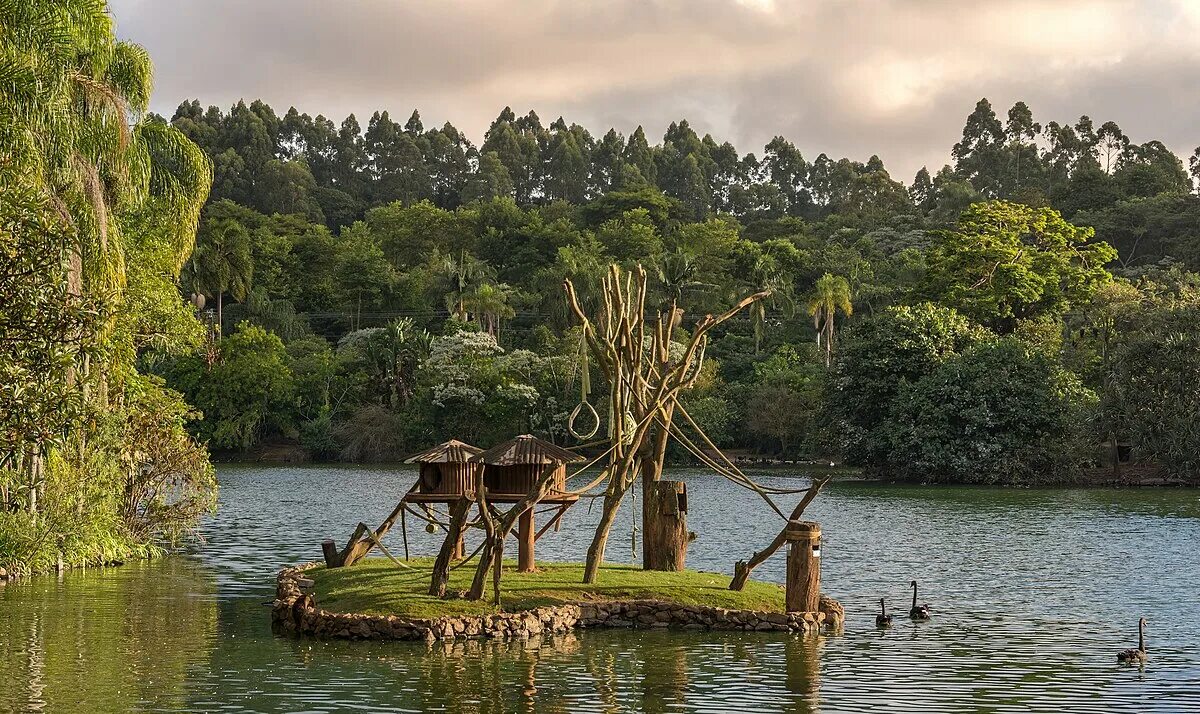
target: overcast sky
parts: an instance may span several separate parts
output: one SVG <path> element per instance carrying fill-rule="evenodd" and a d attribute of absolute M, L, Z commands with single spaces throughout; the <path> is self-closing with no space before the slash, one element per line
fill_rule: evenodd
<path fill-rule="evenodd" d="M 561 115 L 600 136 L 612 125 L 625 134 L 640 123 L 655 141 L 673 119 L 687 118 L 696 130 L 758 154 L 774 134 L 790 138 L 810 160 L 821 152 L 863 160 L 877 152 L 895 176 L 907 182 L 919 166 L 941 167 L 976 101 L 986 95 L 1002 115 L 1016 99 L 1028 102 L 1037 121 L 1116 120 L 1135 142 L 1158 138 L 1186 158 L 1200 140 L 1200 0 L 568 0 L 109 0 L 120 36 L 146 45 L 156 64 L 155 110 L 169 116 L 181 100 L 192 98 L 226 109 L 240 98 L 262 98 L 282 114 L 290 107 L 340 120 L 352 111 L 363 121 L 376 109 L 386 109 L 400 122 L 417 107 L 427 127 L 450 121 L 478 143 L 485 128 L 506 104 L 520 115 L 533 108 L 546 124 Z"/>

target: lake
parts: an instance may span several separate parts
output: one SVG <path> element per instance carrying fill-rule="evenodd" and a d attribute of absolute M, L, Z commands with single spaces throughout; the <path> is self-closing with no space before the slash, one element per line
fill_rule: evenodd
<path fill-rule="evenodd" d="M 378 524 L 416 477 L 408 468 L 280 467 L 221 466 L 221 511 L 203 525 L 204 542 L 161 561 L 45 576 L 0 586 L 0 712 L 386 712 L 397 711 L 694 712 L 987 711 L 1200 712 L 1200 490 L 1012 489 L 927 487 L 848 482 L 829 486 L 805 515 L 823 524 L 823 588 L 848 610 L 844 633 L 805 637 L 768 633 L 695 633 L 652 631 L 588 631 L 534 642 L 384 643 L 295 640 L 272 635 L 268 606 L 280 566 L 319 559 L 321 539 L 344 541 L 358 521 Z M 677 470 L 670 476 L 689 480 L 689 526 L 700 534 L 688 553 L 689 568 L 724 572 L 772 539 L 783 523 L 757 496 L 703 471 Z M 583 501 L 537 545 L 539 559 L 582 560 L 599 510 Z M 1138 617 L 1147 616 L 1149 661 L 1143 668 L 1117 665 L 1115 652 L 1135 645 Z M 610 540 L 609 561 L 631 561 L 631 513 L 628 501 Z M 933 609 L 933 620 L 916 624 L 905 619 L 913 577 Z M 439 540 L 409 522 L 413 554 L 434 554 Z M 873 626 L 879 597 L 886 597 L 897 614 L 895 627 L 881 632 Z M 756 571 L 755 578 L 782 581 L 783 552 Z M 771 485 L 804 486 L 803 479 L 776 470 L 758 476 Z M 388 537 L 392 553 L 402 553 L 398 527 Z M 798 497 L 779 497 L 786 512 Z"/>

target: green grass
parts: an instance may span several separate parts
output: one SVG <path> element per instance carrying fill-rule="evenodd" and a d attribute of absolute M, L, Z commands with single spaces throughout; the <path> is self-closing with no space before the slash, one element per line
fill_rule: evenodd
<path fill-rule="evenodd" d="M 525 574 L 516 572 L 514 563 L 506 562 L 501 587 L 503 611 L 515 611 L 570 602 L 647 599 L 691 605 L 706 605 L 734 609 L 784 611 L 784 590 L 778 585 L 752 581 L 740 592 L 727 590 L 730 578 L 724 575 L 689 571 L 675 573 L 644 571 L 631 566 L 607 565 L 602 568 L 596 584 L 582 584 L 583 565 L 576 563 L 538 563 L 538 573 Z M 448 615 L 476 615 L 498 611 L 491 603 L 491 582 L 489 578 L 484 600 L 469 601 L 458 598 L 440 600 L 427 595 L 433 559 L 413 559 L 410 570 L 401 569 L 386 558 L 368 558 L 349 568 L 327 569 L 323 566 L 306 571 L 306 575 L 314 580 L 317 607 L 337 612 L 427 618 Z M 475 568 L 473 562 L 451 572 L 448 592 L 468 590 Z"/>

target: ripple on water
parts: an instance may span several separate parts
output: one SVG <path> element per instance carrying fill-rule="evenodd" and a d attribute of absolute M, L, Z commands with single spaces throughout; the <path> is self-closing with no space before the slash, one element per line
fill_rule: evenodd
<path fill-rule="evenodd" d="M 273 572 L 287 563 L 317 559 L 322 537 L 344 538 L 358 521 L 379 522 L 415 478 L 411 469 L 221 467 L 222 510 L 204 526 L 207 542 L 179 558 L 0 586 L 0 712 L 51 711 L 335 712 L 502 711 L 589 712 L 634 711 L 893 712 L 1161 712 L 1200 711 L 1200 664 L 1196 584 L 1200 571 L 1200 492 L 1183 490 L 1015 490 L 839 484 L 824 492 L 807 515 L 823 523 L 823 581 L 850 613 L 845 633 L 807 637 L 736 633 L 576 632 L 531 643 L 472 642 L 443 645 L 324 642 L 275 638 L 262 603 L 273 594 Z M 682 471 L 689 478 L 691 527 L 702 535 L 689 551 L 690 567 L 721 572 L 771 538 L 780 524 L 756 497 L 712 476 Z M 569 512 L 562 530 L 538 544 L 540 557 L 580 560 L 599 512 L 581 504 Z M 1151 660 L 1143 669 L 1116 665 L 1115 652 L 1136 643 L 1136 618 L 1148 616 Z M 629 562 L 632 509 L 624 510 L 610 540 L 609 560 Z M 914 577 L 934 619 L 916 624 L 905 618 Z M 898 615 L 894 628 L 877 632 L 873 619 L 881 596 Z M 436 539 L 414 527 L 409 534 L 415 552 L 431 553 Z M 780 582 L 784 563 L 781 555 L 763 566 L 757 576 Z M 794 485 L 796 481 L 772 472 L 761 477 L 771 484 Z"/>

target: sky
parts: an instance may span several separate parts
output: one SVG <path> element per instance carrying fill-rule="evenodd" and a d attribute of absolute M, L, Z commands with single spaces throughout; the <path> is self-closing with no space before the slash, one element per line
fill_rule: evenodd
<path fill-rule="evenodd" d="M 418 108 L 427 128 L 450 121 L 478 144 L 486 128 L 506 104 L 520 115 L 533 108 L 547 125 L 559 116 L 586 127 L 598 138 L 611 126 L 626 135 L 640 123 L 654 142 L 671 121 L 686 117 L 696 130 L 755 154 L 776 134 L 791 139 L 809 160 L 821 153 L 861 160 L 878 153 L 895 178 L 908 181 L 923 164 L 935 170 L 948 162 L 966 117 L 980 97 L 987 97 L 1002 116 L 1016 100 L 1026 101 L 1038 121 L 1074 122 L 1082 113 L 1099 123 L 1115 120 L 1135 142 L 1161 139 L 1186 160 L 1200 141 L 1200 0 L 361 0 L 109 0 L 119 36 L 145 45 L 157 66 L 153 109 L 169 117 L 181 100 L 194 98 L 226 109 L 239 99 L 263 99 L 281 115 L 290 107 L 339 121 L 353 111 L 363 124 L 374 110 L 388 110 L 398 122 Z"/>

